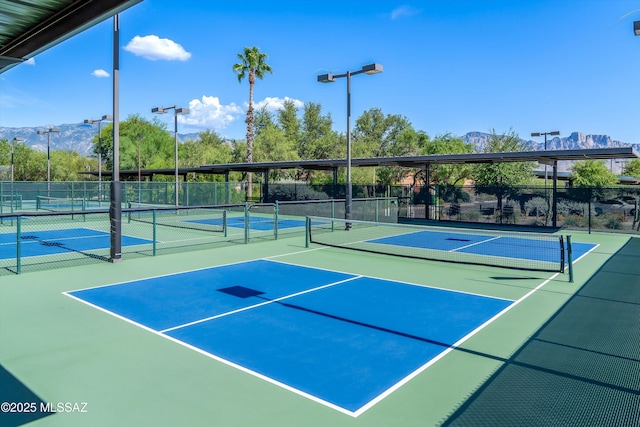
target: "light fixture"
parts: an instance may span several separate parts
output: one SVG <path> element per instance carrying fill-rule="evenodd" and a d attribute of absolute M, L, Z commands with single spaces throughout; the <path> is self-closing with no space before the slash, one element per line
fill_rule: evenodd
<path fill-rule="evenodd" d="M 349 221 L 352 217 L 352 194 L 351 171 L 351 131 L 350 127 L 351 115 L 351 76 L 364 73 L 369 75 L 379 73 L 383 71 L 382 65 L 374 63 L 363 66 L 360 70 L 352 72 L 348 71 L 343 74 L 339 74 L 335 75 L 330 73 L 317 76 L 317 81 L 323 83 L 329 83 L 334 82 L 339 78 L 347 77 L 347 129 L 346 133 L 347 141 L 347 151 L 346 168 L 347 180 L 345 190 L 345 209 L 346 229 L 351 230 L 351 224 Z"/>
<path fill-rule="evenodd" d="M 174 156 L 175 164 L 175 203 L 176 209 L 179 205 L 179 179 L 178 156 L 178 115 L 183 115 L 191 113 L 188 108 L 184 108 L 178 107 L 175 105 L 171 107 L 156 107 L 152 108 L 151 112 L 157 114 L 163 114 L 168 113 L 169 110 L 174 109 L 174 130 L 175 152 Z"/>

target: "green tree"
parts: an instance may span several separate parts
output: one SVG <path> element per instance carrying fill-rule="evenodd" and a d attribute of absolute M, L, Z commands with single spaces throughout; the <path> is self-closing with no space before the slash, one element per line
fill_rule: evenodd
<path fill-rule="evenodd" d="M 630 161 L 626 162 L 623 172 L 624 175 L 631 176 L 638 178 L 640 178 L 640 159 L 633 159 Z"/>
<path fill-rule="evenodd" d="M 207 130 L 199 133 L 199 139 L 186 141 L 179 146 L 179 162 L 181 167 L 196 167 L 208 164 L 218 164 L 231 163 L 232 159 L 232 146 L 214 131 Z M 198 174 L 194 174 L 193 179 L 197 181 L 219 181 L 223 178 L 219 176 Z"/>
<path fill-rule="evenodd" d="M 25 145 L 24 143 L 19 142 L 14 144 L 14 181 L 27 181 L 46 180 L 46 153 L 38 151 Z M 3 138 L 0 142 L 0 179 L 10 180 L 11 176 L 11 157 L 12 143 Z"/>
<path fill-rule="evenodd" d="M 449 154 L 465 154 L 472 153 L 474 148 L 472 144 L 465 143 L 461 138 L 455 137 L 448 133 L 437 136 L 433 140 L 425 139 L 420 145 L 420 154 L 428 155 Z M 441 165 L 433 165 L 431 168 L 431 175 L 430 180 L 438 184 L 442 184 L 452 186 L 463 184 L 465 180 L 472 176 L 472 167 L 467 164 L 443 164 Z"/>
<path fill-rule="evenodd" d="M 0 180 L 6 180 L 10 179 L 10 174 L 11 152 L 11 144 L 5 139 L 0 139 Z"/>
<path fill-rule="evenodd" d="M 246 139 L 247 149 L 247 162 L 253 162 L 253 140 L 254 122 L 253 93 L 256 77 L 262 79 L 268 73 L 273 73 L 271 66 L 266 63 L 268 55 L 260 51 L 259 48 L 255 47 L 245 47 L 242 53 L 236 54 L 240 62 L 233 65 L 233 70 L 236 74 L 240 83 L 247 77 L 249 82 L 249 104 L 245 120 L 247 127 Z M 249 174 L 249 189 L 248 196 L 251 197 L 251 174 Z"/>
<path fill-rule="evenodd" d="M 473 176 L 477 192 L 496 195 L 498 211 L 502 211 L 502 198 L 506 195 L 517 194 L 519 190 L 517 187 L 531 182 L 533 178 L 533 170 L 535 166 L 535 162 L 495 162 L 477 165 L 473 167 Z M 492 133 L 483 150 L 484 153 L 497 152 L 509 152 L 530 151 L 530 146 L 513 131 L 499 135 L 492 129 Z"/>
<path fill-rule="evenodd" d="M 332 130 L 332 120 L 330 114 L 322 115 L 320 104 L 310 102 L 305 104 L 303 113 L 302 124 L 302 133 L 299 146 L 299 154 L 302 159 L 327 159 L 341 157 L 345 157 L 345 153 L 339 145 L 338 138 L 338 134 Z"/>
<path fill-rule="evenodd" d="M 576 161 L 571 168 L 572 173 L 571 178 L 574 186 L 579 187 L 604 187 L 614 185 L 618 182 L 617 177 L 612 173 L 608 169 L 603 161 L 593 160 L 585 160 L 583 161 Z"/>
<path fill-rule="evenodd" d="M 119 137 L 120 147 L 120 168 L 124 170 L 129 169 L 138 169 L 138 161 L 141 169 L 162 168 L 170 168 L 174 166 L 175 144 L 174 138 L 167 130 L 167 126 L 157 117 L 150 121 L 136 114 L 130 116 L 124 121 L 120 122 L 120 133 Z M 107 169 L 112 170 L 113 166 L 113 125 L 110 123 L 102 128 L 102 141 L 103 159 Z M 94 145 L 93 152 L 97 154 L 98 148 L 98 139 L 96 134 L 93 141 Z M 159 180 L 173 180 L 173 177 L 158 177 Z"/>
<path fill-rule="evenodd" d="M 278 113 L 278 122 L 288 141 L 292 141 L 297 146 L 301 139 L 301 123 L 298 117 L 298 111 L 293 100 L 288 99 L 283 102 L 283 108 Z"/>
<path fill-rule="evenodd" d="M 419 136 L 410 123 L 404 116 L 390 114 L 386 115 L 378 107 L 366 111 L 356 120 L 352 136 L 352 148 L 354 157 L 383 157 L 417 155 Z M 378 167 L 354 171 L 354 181 L 390 184 L 397 182 L 409 174 L 411 170 L 394 167 Z"/>
<path fill-rule="evenodd" d="M 257 135 L 259 135 L 262 130 L 270 126 L 275 126 L 274 118 L 272 113 L 267 110 L 266 106 L 264 106 L 254 114 L 254 127 L 253 125 L 254 132 L 254 140 Z"/>
<path fill-rule="evenodd" d="M 15 181 L 45 181 L 47 176 L 46 170 L 47 166 L 47 158 L 46 153 L 38 151 L 26 146 L 25 144 L 16 144 L 15 149 L 14 167 Z"/>
<path fill-rule="evenodd" d="M 256 160 L 261 162 L 274 161 L 298 160 L 299 156 L 297 151 L 297 147 L 294 141 L 288 139 L 284 131 L 273 123 L 262 130 L 257 136 L 255 142 L 255 152 Z M 270 177 L 273 180 L 290 177 L 290 171 L 271 171 Z"/>
<path fill-rule="evenodd" d="M 91 171 L 91 164 L 94 164 L 97 168 L 97 162 L 92 162 L 88 157 L 82 156 L 77 151 L 69 151 L 55 150 L 51 152 L 51 177 L 52 181 L 73 181 L 84 180 L 88 177 L 80 173 Z"/>

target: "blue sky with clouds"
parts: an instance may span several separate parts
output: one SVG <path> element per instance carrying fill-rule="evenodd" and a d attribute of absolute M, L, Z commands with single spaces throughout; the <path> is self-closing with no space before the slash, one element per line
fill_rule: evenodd
<path fill-rule="evenodd" d="M 244 139 L 248 82 L 239 83 L 231 68 L 244 46 L 259 46 L 275 72 L 256 83 L 254 101 L 275 111 L 287 97 L 299 104 L 317 102 L 333 117 L 335 130 L 346 130 L 346 83 L 343 78 L 332 84 L 317 83 L 317 74 L 342 73 L 375 62 L 382 64 L 385 72 L 373 76 L 361 75 L 352 78 L 352 115 L 354 119 L 367 109 L 378 107 L 385 113 L 406 116 L 416 128 L 432 135 L 450 132 L 458 136 L 470 131 L 515 131 L 525 138 L 532 132 L 559 130 L 566 136 L 573 131 L 608 135 L 626 143 L 640 143 L 640 37 L 633 37 L 633 21 L 640 20 L 640 0 L 499 0 L 349 1 L 326 3 L 287 0 L 227 2 L 192 0 L 146 0 L 121 14 L 120 105 L 121 119 L 136 113 L 152 119 L 151 107 L 174 105 L 191 108 L 191 115 L 180 117 L 180 133 L 211 129 L 226 137 Z M 112 114 L 112 20 L 110 19 L 0 75 L 0 127 L 59 125 Z M 172 116 L 161 116 L 170 125 Z"/>

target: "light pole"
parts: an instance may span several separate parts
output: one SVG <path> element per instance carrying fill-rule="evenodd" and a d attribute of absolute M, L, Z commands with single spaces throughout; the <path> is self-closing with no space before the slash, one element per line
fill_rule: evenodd
<path fill-rule="evenodd" d="M 347 131 L 346 129 L 347 145 L 346 173 L 347 175 L 345 193 L 345 220 L 351 220 L 352 204 L 351 162 L 351 133 L 350 129 L 351 113 L 351 76 L 359 74 L 376 74 L 383 71 L 382 65 L 375 63 L 364 66 L 359 70 L 353 72 L 349 71 L 343 74 L 324 74 L 317 77 L 317 82 L 328 83 L 335 82 L 337 78 L 342 78 L 346 77 L 347 81 Z M 347 221 L 346 226 L 347 231 L 351 229 L 351 223 Z"/>
<path fill-rule="evenodd" d="M 98 198 L 99 206 L 101 206 L 102 194 L 102 166 L 101 168 L 102 160 L 101 132 L 101 121 L 113 121 L 113 115 L 103 115 L 101 119 L 94 119 L 96 120 L 89 119 L 85 119 L 84 122 L 86 124 L 98 124 L 98 183 Z"/>
<path fill-rule="evenodd" d="M 635 36 L 640 36 L 640 21 L 635 21 L 634 24 L 634 32 Z"/>
<path fill-rule="evenodd" d="M 161 114 L 167 113 L 170 109 L 174 109 L 174 129 L 175 151 L 175 156 L 174 154 L 175 162 L 175 206 L 178 207 L 179 205 L 179 199 L 178 201 L 179 193 L 178 186 L 179 182 L 178 159 L 178 115 L 185 115 L 190 113 L 190 110 L 187 108 L 180 108 L 175 105 L 171 107 L 158 107 L 152 108 L 152 113 Z"/>
<path fill-rule="evenodd" d="M 51 165 L 50 158 L 50 134 L 60 132 L 60 128 L 50 128 L 47 130 L 39 130 L 36 132 L 40 135 L 47 134 L 47 196 L 50 197 L 50 183 L 51 179 L 50 174 Z"/>
<path fill-rule="evenodd" d="M 544 149 L 546 152 L 547 148 L 547 135 L 556 136 L 560 135 L 560 131 L 551 131 L 549 132 L 537 132 L 531 133 L 532 138 L 533 137 L 537 137 L 544 136 Z M 547 165 L 545 162 L 545 191 L 546 193 L 547 185 Z"/>

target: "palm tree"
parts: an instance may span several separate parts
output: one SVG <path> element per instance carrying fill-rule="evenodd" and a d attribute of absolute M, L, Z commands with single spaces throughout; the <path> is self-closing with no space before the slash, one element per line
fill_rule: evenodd
<path fill-rule="evenodd" d="M 233 65 L 233 70 L 237 75 L 240 84 L 248 73 L 249 87 L 249 104 L 246 116 L 247 131 L 246 135 L 247 151 L 247 163 L 253 163 L 253 128 L 254 124 L 253 103 L 253 89 L 256 77 L 262 79 L 266 73 L 273 73 L 271 66 L 266 63 L 267 54 L 260 52 L 259 47 L 245 47 L 242 53 L 237 54 L 238 58 L 240 62 Z M 251 197 L 252 193 L 251 185 L 252 183 L 252 176 L 250 172 L 248 175 L 248 196 Z"/>

